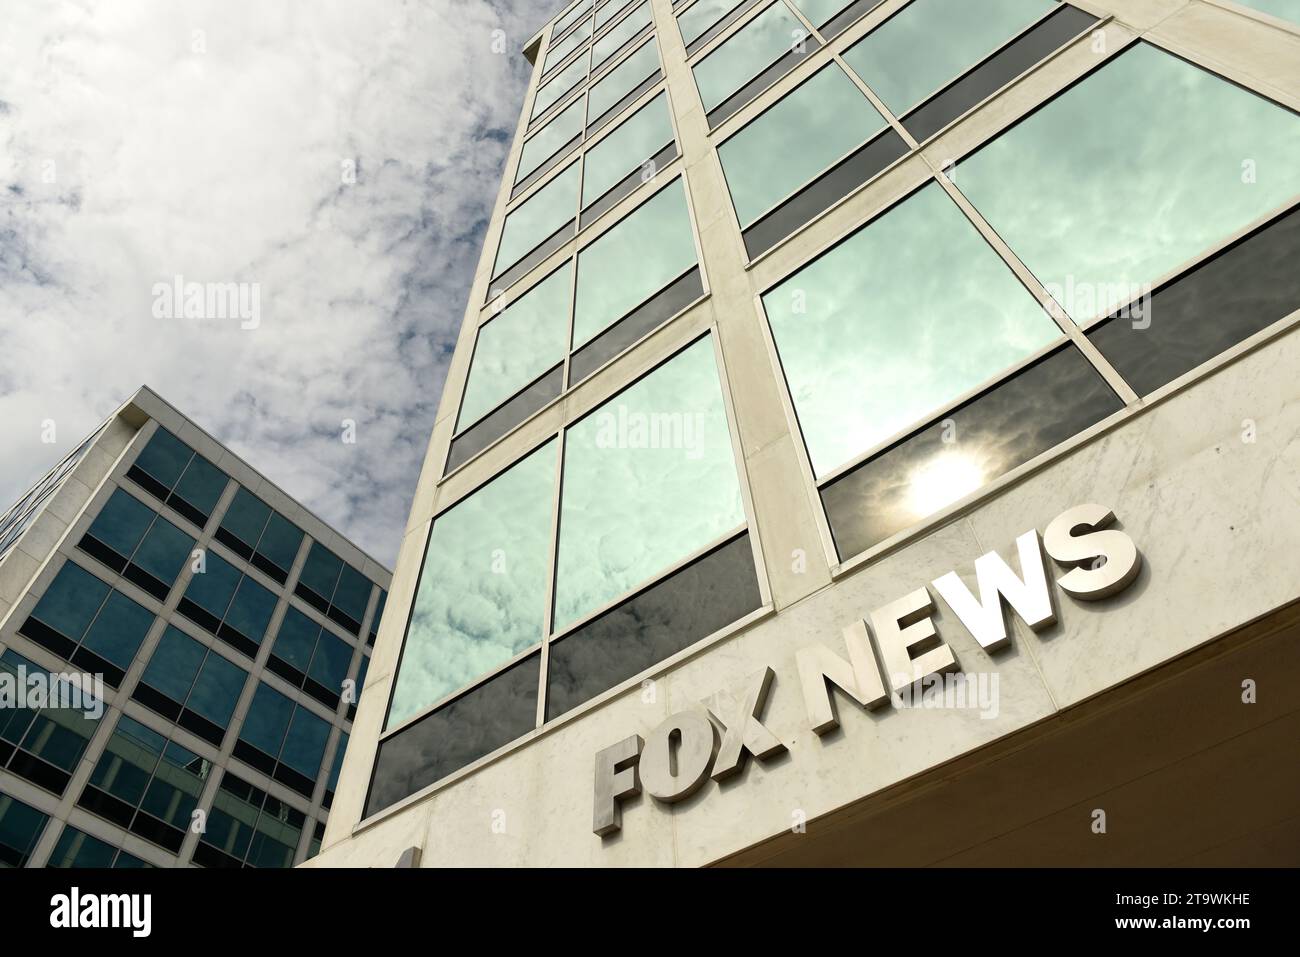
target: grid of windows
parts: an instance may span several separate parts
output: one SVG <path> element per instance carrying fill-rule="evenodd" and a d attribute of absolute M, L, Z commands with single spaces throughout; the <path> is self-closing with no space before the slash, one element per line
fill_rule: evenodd
<path fill-rule="evenodd" d="M 563 713 L 761 606 L 728 421 L 712 337 L 705 335 L 437 517 L 433 524 L 400 663 L 369 803 L 370 810 L 382 808 L 536 727 L 540 694 L 547 718 Z M 683 594 L 714 594 L 706 609 L 682 600 Z M 545 689 L 539 683 L 541 657 L 548 653 L 552 664 Z"/>
<path fill-rule="evenodd" d="M 361 625 L 370 598 L 372 583 L 364 575 L 318 542 L 314 542 L 299 577 L 295 590 L 296 595 L 354 635 L 360 635 Z"/>
<path fill-rule="evenodd" d="M 70 662 L 90 672 L 102 674 L 106 683 L 114 687 L 119 686 L 154 620 L 153 613 L 72 561 L 65 561 L 19 630 L 21 634 Z"/>
<path fill-rule="evenodd" d="M 248 714 L 241 727 L 234 751 L 236 757 L 310 799 L 320 771 L 330 730 L 330 723 L 264 682 L 260 682 L 252 700 Z"/>
<path fill-rule="evenodd" d="M 245 670 L 175 627 L 168 624 L 132 694 L 132 698 L 169 720 L 198 735 L 217 747 L 221 745 L 248 675 Z"/>
<path fill-rule="evenodd" d="M 160 601 L 164 601 L 193 548 L 195 540 L 121 487 L 115 489 L 77 545 L 81 550 L 144 590 Z"/>
<path fill-rule="evenodd" d="M 271 648 L 266 668 L 305 691 L 331 709 L 338 708 L 354 652 L 353 647 L 297 609 L 291 607 L 287 610 Z"/>
<path fill-rule="evenodd" d="M 196 453 L 170 432 L 159 426 L 126 474 L 130 479 L 200 528 L 205 525 L 226 486 L 227 476 L 202 456 Z"/>
<path fill-rule="evenodd" d="M 193 862 L 206 868 L 286 868 L 291 866 L 307 820 L 306 814 L 227 771 L 222 776 L 205 831 L 194 851 Z"/>
<path fill-rule="evenodd" d="M 285 583 L 301 545 L 305 533 L 246 489 L 241 486 L 223 516 L 214 536 L 217 540 L 264 573 L 281 584 Z"/>
<path fill-rule="evenodd" d="M 17 707 L 17 702 L 6 702 L 0 710 L 0 767 L 56 795 L 62 796 L 97 727 L 103 705 L 92 696 L 83 694 L 66 680 L 51 675 L 11 649 L 7 649 L 0 657 L 0 670 L 10 682 L 13 689 L 30 686 L 33 678 L 50 691 L 44 700 L 25 698 L 26 707 Z"/>

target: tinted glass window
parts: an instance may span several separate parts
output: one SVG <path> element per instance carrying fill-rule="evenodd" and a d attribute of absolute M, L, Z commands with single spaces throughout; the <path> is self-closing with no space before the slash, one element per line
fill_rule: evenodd
<path fill-rule="evenodd" d="M 693 67 L 693 71 L 706 112 L 710 112 L 800 42 L 813 43 L 802 24 L 778 0 Z"/>
<path fill-rule="evenodd" d="M 574 163 L 507 215 L 496 260 L 496 271 L 499 272 L 517 262 L 531 250 L 576 217 L 579 174 L 578 164 Z"/>
<path fill-rule="evenodd" d="M 119 488 L 115 490 L 88 528 L 90 534 L 125 558 L 129 558 L 134 552 L 156 515 L 153 509 L 145 505 L 133 496 Z"/>
<path fill-rule="evenodd" d="M 549 79 L 538 91 L 535 98 L 532 118 L 539 117 L 571 90 L 587 75 L 587 61 L 585 56 L 580 56 Z"/>
<path fill-rule="evenodd" d="M 256 547 L 272 510 L 256 496 L 241 486 L 223 516 L 220 527 L 230 532 L 251 548 Z"/>
<path fill-rule="evenodd" d="M 79 640 L 111 590 L 109 586 L 71 561 L 66 561 L 37 603 L 32 616 L 72 640 Z"/>
<path fill-rule="evenodd" d="M 688 46 L 703 34 L 738 4 L 739 0 L 698 0 L 678 16 L 677 19 L 684 43 Z"/>
<path fill-rule="evenodd" d="M 652 23 L 651 6 L 646 1 L 625 17 L 608 32 L 598 39 L 592 49 L 593 69 L 604 63 L 626 44 Z"/>
<path fill-rule="evenodd" d="M 665 93 L 661 93 L 613 130 L 586 153 L 583 174 L 583 207 L 588 206 L 628 176 L 634 173 L 674 139 Z"/>
<path fill-rule="evenodd" d="M 588 122 L 593 121 L 600 117 L 659 69 L 659 61 L 655 42 L 651 40 L 645 43 L 606 74 L 591 87 L 588 96 Z"/>
<path fill-rule="evenodd" d="M 521 151 L 516 181 L 521 180 L 539 167 L 548 159 L 582 132 L 583 128 L 585 103 L 579 98 L 543 127 L 525 143 Z"/>

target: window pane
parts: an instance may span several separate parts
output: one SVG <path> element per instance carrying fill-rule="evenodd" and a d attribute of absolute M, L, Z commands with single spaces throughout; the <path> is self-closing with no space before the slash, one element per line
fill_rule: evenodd
<path fill-rule="evenodd" d="M 223 517 L 220 527 L 232 533 L 251 548 L 256 547 L 262 532 L 271 513 L 271 508 L 241 485 Z"/>
<path fill-rule="evenodd" d="M 172 434 L 164 429 L 158 428 L 138 457 L 134 464 L 164 485 L 170 490 L 176 483 L 193 455 L 192 450 Z"/>
<path fill-rule="evenodd" d="M 596 120 L 660 68 L 655 40 L 651 39 L 630 56 L 623 60 L 593 85 L 588 95 L 588 123 Z"/>
<path fill-rule="evenodd" d="M 46 866 L 53 868 L 94 868 L 99 869 L 111 867 L 118 848 L 78 830 L 68 824 L 63 830 Z"/>
<path fill-rule="evenodd" d="M 228 725 L 247 676 L 245 671 L 215 652 L 210 652 L 204 662 L 187 703 L 189 709 L 224 729 Z"/>
<path fill-rule="evenodd" d="M 253 641 L 260 643 L 273 612 L 277 601 L 276 595 L 246 576 L 240 584 L 226 616 L 225 622 Z"/>
<path fill-rule="evenodd" d="M 674 137 L 667 106 L 666 94 L 661 93 L 611 132 L 586 153 L 583 177 L 583 204 L 585 208 L 640 167 L 673 141 Z"/>
<path fill-rule="evenodd" d="M 273 655 L 305 674 L 310 663 L 321 627 L 297 609 L 291 607 L 287 609 L 271 650 Z"/>
<path fill-rule="evenodd" d="M 586 248 L 579 254 L 574 327 L 574 346 L 579 346 L 615 322 L 697 262 L 696 250 L 682 182 L 679 177 Z"/>
<path fill-rule="evenodd" d="M 144 539 L 133 560 L 140 567 L 168 585 L 173 583 L 190 555 L 196 541 L 165 519 L 159 517 Z"/>
<path fill-rule="evenodd" d="M 558 629 L 606 603 L 746 521 L 712 343 L 707 336 L 566 430 L 557 575 L 555 623 Z"/>
<path fill-rule="evenodd" d="M 677 17 L 684 44 L 688 46 L 699 37 L 738 4 L 739 0 L 699 0 Z"/>
<path fill-rule="evenodd" d="M 128 493 L 118 487 L 104 505 L 88 529 L 90 534 L 125 558 L 130 557 L 156 515 L 153 509 L 145 505 Z"/>
<path fill-rule="evenodd" d="M 607 33 L 596 41 L 592 50 L 593 61 L 592 66 L 593 70 L 602 64 L 644 29 L 652 23 L 651 7 L 649 3 L 645 2 L 616 25 Z"/>
<path fill-rule="evenodd" d="M 591 27 L 589 23 L 580 26 L 549 50 L 543 64 L 544 72 L 562 61 L 567 55 L 575 50 L 591 36 Z"/>
<path fill-rule="evenodd" d="M 479 329 L 458 421 L 460 429 L 466 428 L 563 360 L 567 346 L 573 264 L 569 262 L 524 294 Z"/>
<path fill-rule="evenodd" d="M 320 768 L 330 728 L 328 723 L 302 707 L 298 707 L 293 717 L 280 759 L 285 764 L 309 778 L 315 778 Z"/>
<path fill-rule="evenodd" d="M 304 536 L 302 531 L 278 513 L 272 512 L 257 548 L 258 553 L 269 559 L 287 572 L 295 559 Z"/>
<path fill-rule="evenodd" d="M 337 694 L 341 694 L 353 654 L 353 648 L 327 631 L 322 631 L 307 673 L 313 679 L 324 687 Z"/>
<path fill-rule="evenodd" d="M 594 17 L 595 29 L 599 30 L 606 24 L 612 21 L 617 14 L 629 5 L 630 0 L 610 0 L 596 10 Z"/>
<path fill-rule="evenodd" d="M 278 756 L 295 707 L 291 700 L 266 684 L 259 682 L 247 716 L 240 729 L 239 738 L 274 758 Z"/>
<path fill-rule="evenodd" d="M 440 516 L 434 522 L 393 695 L 388 726 L 396 725 L 539 641 L 543 624 L 556 472 L 556 447 L 552 440 Z"/>
<path fill-rule="evenodd" d="M 1182 263 L 1300 192 L 1300 119 L 1290 111 L 1142 42 L 959 164 L 958 185 L 1072 317 L 1080 323 L 1109 312 Z M 1255 180 L 1243 183 L 1243 160 L 1252 160 Z M 1098 111 L 1104 111 L 1108 121 L 1097 124 Z"/>
<path fill-rule="evenodd" d="M 202 512 L 205 516 L 210 515 L 227 483 L 227 476 L 204 458 L 196 454 L 175 489 L 175 494 Z"/>
<path fill-rule="evenodd" d="M 901 115 L 995 50 L 1056 6 L 1054 0 L 984 0 L 978 4 L 962 0 L 915 0 L 843 54 L 846 61 L 896 115 Z"/>
<path fill-rule="evenodd" d="M 833 62 L 721 145 L 718 151 L 743 229 L 885 126 L 884 119 L 839 67 Z"/>
<path fill-rule="evenodd" d="M 152 656 L 141 679 L 144 684 L 166 695 L 179 704 L 184 703 L 207 652 L 206 647 L 172 626 L 168 626 Z"/>
<path fill-rule="evenodd" d="M 83 646 L 101 657 L 123 669 L 128 668 L 154 619 L 153 613 L 117 591 L 112 591 L 83 641 Z"/>
<path fill-rule="evenodd" d="M 938 185 L 932 183 L 762 296 L 815 473 L 824 475 L 1062 335 L 1059 330 Z"/>
<path fill-rule="evenodd" d="M 26 864 L 48 820 L 47 816 L 5 794 L 0 794 L 0 867 L 20 868 Z"/>
<path fill-rule="evenodd" d="M 33 617 L 74 641 L 81 638 L 94 615 L 110 590 L 109 586 L 71 561 L 66 561 L 33 610 Z"/>
<path fill-rule="evenodd" d="M 337 745 L 330 775 L 327 782 L 327 790 L 332 791 L 336 790 L 341 769 L 349 739 L 349 735 L 345 732 L 340 734 L 340 739 Z"/>
<path fill-rule="evenodd" d="M 359 624 L 364 615 L 372 590 L 372 582 L 350 565 L 344 564 L 332 601 L 332 605 L 343 612 Z"/>
<path fill-rule="evenodd" d="M 343 561 L 318 542 L 314 542 L 299 577 L 299 584 L 307 586 L 328 602 L 332 596 L 343 565 Z"/>
<path fill-rule="evenodd" d="M 141 802 L 141 809 L 157 818 L 178 828 L 188 828 L 205 780 L 211 768 L 210 763 L 172 741 L 166 745 L 162 758 Z"/>
<path fill-rule="evenodd" d="M 516 182 L 522 180 L 583 131 L 584 104 L 580 97 L 573 104 L 566 108 L 544 126 L 524 144 L 521 152 Z"/>
<path fill-rule="evenodd" d="M 90 779 L 92 784 L 135 808 L 143 797 L 150 778 L 166 743 L 166 738 L 128 716 L 122 715 Z"/>
<path fill-rule="evenodd" d="M 193 575 L 186 589 L 185 596 L 218 619 L 223 617 L 242 574 L 231 564 L 209 549 L 205 556 L 204 571 Z"/>
<path fill-rule="evenodd" d="M 576 214 L 579 176 L 577 163 L 573 163 L 506 217 L 496 261 L 496 272 L 499 273 L 521 259 L 531 250 L 575 218 Z"/>
<path fill-rule="evenodd" d="M 535 98 L 532 118 L 539 117 L 577 85 L 577 83 L 586 77 L 588 64 L 585 57 L 579 57 L 551 78 L 538 91 Z"/>
<path fill-rule="evenodd" d="M 808 43 L 814 43 L 801 23 L 778 0 L 693 67 L 693 71 L 706 112 L 710 112 L 761 72 L 791 50 L 801 39 Z"/>
<path fill-rule="evenodd" d="M 554 25 L 552 35 L 557 36 L 561 34 L 566 29 L 584 14 L 591 10 L 592 0 L 582 0 L 567 13 L 558 19 Z"/>
<path fill-rule="evenodd" d="M 1275 17 L 1300 24 L 1300 0 L 1236 0 L 1247 6 Z"/>
<path fill-rule="evenodd" d="M 825 24 L 836 14 L 849 5 L 852 0 L 794 0 L 795 4 L 814 26 L 820 27 Z M 965 5 L 970 0 L 961 0 Z"/>

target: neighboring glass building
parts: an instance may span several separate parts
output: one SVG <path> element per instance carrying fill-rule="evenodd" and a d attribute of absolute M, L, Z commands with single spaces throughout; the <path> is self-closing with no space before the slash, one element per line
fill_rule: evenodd
<path fill-rule="evenodd" d="M 101 867 L 288 867 L 317 852 L 389 585 L 389 573 L 150 391 L 143 388 L 0 519 L 0 866 Z"/>
<path fill-rule="evenodd" d="M 422 864 L 1091 863 L 1282 860 L 1275 848 L 1300 847 L 1295 771 L 1258 769 L 1274 727 L 1296 730 L 1295 699 L 1240 711 L 1241 679 L 1296 663 L 1294 544 L 1299 538 L 1300 332 L 1300 8 L 1286 0 L 577 0 L 525 45 L 533 72 L 399 558 L 394 599 L 335 794 L 318 864 Z M 958 679 L 1001 696 L 984 710 L 908 707 L 914 682 Z M 1150 839 L 1103 845 L 1069 814 L 1105 799 Z M 1168 802 L 1247 768 L 1255 791 Z M 302 627 L 294 673 L 310 696 L 312 629 Z M 321 592 L 312 608 L 339 622 L 353 613 Z"/>

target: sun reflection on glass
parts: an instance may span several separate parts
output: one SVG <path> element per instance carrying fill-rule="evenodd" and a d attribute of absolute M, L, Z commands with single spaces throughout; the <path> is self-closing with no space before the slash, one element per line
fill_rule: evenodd
<path fill-rule="evenodd" d="M 947 452 L 939 455 L 913 471 L 909 479 L 908 506 L 918 518 L 930 515 L 975 490 L 985 482 L 984 469 L 967 455 L 955 452 Z"/>

